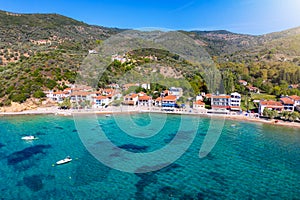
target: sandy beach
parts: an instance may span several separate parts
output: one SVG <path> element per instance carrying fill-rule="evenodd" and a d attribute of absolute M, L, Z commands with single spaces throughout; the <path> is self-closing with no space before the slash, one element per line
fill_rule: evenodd
<path fill-rule="evenodd" d="M 280 120 L 273 120 L 262 118 L 255 117 L 251 115 L 246 117 L 244 114 L 214 114 L 198 113 L 194 111 L 186 109 L 179 109 L 172 111 L 163 111 L 157 107 L 138 107 L 120 106 L 118 107 L 111 107 L 99 109 L 82 109 L 78 110 L 76 109 L 62 110 L 57 107 L 43 108 L 39 108 L 34 110 L 30 110 L 19 112 L 0 112 L 0 116 L 5 116 L 28 115 L 46 115 L 50 114 L 62 116 L 71 116 L 74 114 L 119 114 L 142 113 L 160 113 L 177 114 L 181 114 L 197 116 L 205 117 L 210 118 L 221 118 L 239 121 L 245 121 L 250 122 L 263 123 L 278 126 L 284 126 L 296 128 L 300 128 L 300 122 L 292 122 Z"/>

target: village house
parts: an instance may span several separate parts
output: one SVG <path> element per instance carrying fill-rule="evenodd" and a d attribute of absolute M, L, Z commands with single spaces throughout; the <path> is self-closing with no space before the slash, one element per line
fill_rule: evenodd
<path fill-rule="evenodd" d="M 210 99 L 212 109 L 217 110 L 225 110 L 240 111 L 241 109 L 241 96 L 239 93 L 235 92 L 236 93 L 232 93 L 229 95 L 222 94 L 220 95 L 214 95 L 208 94 L 207 93 L 206 98 Z"/>
<path fill-rule="evenodd" d="M 124 102 L 123 100 L 122 104 L 127 105 L 134 106 L 138 104 L 138 94 L 130 94 L 125 96 L 124 97 Z"/>
<path fill-rule="evenodd" d="M 256 87 L 250 86 L 245 87 L 247 88 L 249 92 L 258 93 L 260 93 L 259 89 Z"/>
<path fill-rule="evenodd" d="M 53 101 L 60 103 L 62 103 L 64 99 L 70 97 L 71 90 L 70 92 L 70 90 L 66 90 L 69 88 L 65 89 L 64 91 L 58 91 L 54 92 L 53 90 L 46 91 L 43 93 L 45 93 L 47 98 L 51 99 Z"/>
<path fill-rule="evenodd" d="M 106 96 L 95 96 L 97 97 L 93 97 L 93 101 L 92 105 L 93 103 L 93 108 L 101 108 L 101 107 L 109 105 L 109 103 L 112 101 Z"/>
<path fill-rule="evenodd" d="M 212 95 L 211 100 L 211 105 L 212 109 L 216 110 L 221 109 L 227 110 L 230 109 L 230 96 L 228 95 Z"/>
<path fill-rule="evenodd" d="M 127 59 L 125 54 L 121 55 L 116 55 L 118 54 L 114 55 L 113 55 L 111 59 L 113 61 L 118 61 L 122 63 L 122 64 L 128 61 L 130 61 L 130 59 Z"/>
<path fill-rule="evenodd" d="M 270 100 L 261 100 L 259 104 L 259 114 L 262 115 L 263 115 L 263 112 L 265 108 L 269 109 L 270 110 L 275 110 L 279 112 L 282 112 L 284 108 L 284 107 L 281 102 Z"/>
<path fill-rule="evenodd" d="M 160 107 L 161 107 L 162 99 L 162 97 L 159 97 L 155 99 L 154 104 L 155 106 Z"/>
<path fill-rule="evenodd" d="M 288 89 L 297 89 L 299 86 L 299 84 L 292 84 L 288 86 Z"/>
<path fill-rule="evenodd" d="M 293 100 L 295 108 L 296 106 L 300 106 L 300 97 L 296 95 L 291 95 L 293 96 L 288 96 L 288 99 L 289 97 L 292 101 Z"/>
<path fill-rule="evenodd" d="M 107 89 L 103 89 L 102 92 L 102 93 L 104 96 L 109 95 L 113 95 L 117 92 L 113 89 L 111 88 L 105 88 Z"/>
<path fill-rule="evenodd" d="M 152 104 L 152 98 L 144 93 L 142 92 L 137 95 L 139 95 L 138 98 L 138 105 L 141 106 L 151 106 Z"/>
<path fill-rule="evenodd" d="M 155 106 L 164 107 L 175 107 L 176 105 L 176 98 L 177 100 L 176 96 L 172 95 L 168 95 L 163 97 L 158 97 L 155 101 Z"/>
<path fill-rule="evenodd" d="M 230 110 L 240 111 L 241 109 L 241 95 L 239 93 L 235 92 L 233 93 L 231 93 L 230 96 Z"/>
<path fill-rule="evenodd" d="M 205 108 L 205 103 L 203 101 L 199 100 L 198 100 L 194 102 L 193 103 L 193 109 L 200 110 L 206 109 Z"/>
<path fill-rule="evenodd" d="M 288 111 L 293 112 L 294 110 L 294 101 L 291 99 L 287 97 L 282 97 L 284 98 L 280 98 L 280 102 L 281 102 L 284 108 L 282 108 L 286 111 Z"/>
<path fill-rule="evenodd" d="M 244 86 L 247 86 L 248 83 L 246 82 L 248 81 L 242 80 L 237 81 L 240 82 L 238 83 Z"/>
<path fill-rule="evenodd" d="M 181 96 L 182 98 L 183 93 L 183 89 L 181 88 L 171 87 L 170 89 L 169 87 L 168 93 L 169 91 L 169 95 L 173 95 L 177 97 L 175 98 L 179 99 Z"/>
<path fill-rule="evenodd" d="M 95 50 L 88 50 L 88 53 L 91 54 L 96 54 L 99 53 Z"/>
<path fill-rule="evenodd" d="M 97 96 L 96 95 L 96 93 L 94 92 L 78 91 L 74 91 L 76 92 L 72 92 L 70 96 L 70 102 L 73 103 L 78 103 L 86 101 L 90 101 L 91 102 L 93 101 L 93 97 Z"/>
<path fill-rule="evenodd" d="M 139 84 L 141 88 L 143 88 L 147 90 L 150 90 L 150 83 L 142 83 L 140 84 Z"/>
<path fill-rule="evenodd" d="M 162 98 L 162 107 L 175 107 L 176 105 L 176 101 L 177 97 L 174 95 L 169 95 Z"/>

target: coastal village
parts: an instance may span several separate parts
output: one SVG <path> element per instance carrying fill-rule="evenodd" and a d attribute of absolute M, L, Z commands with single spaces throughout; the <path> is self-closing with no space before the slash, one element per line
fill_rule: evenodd
<path fill-rule="evenodd" d="M 216 115 L 237 116 L 245 116 L 251 118 L 256 118 L 283 119 L 287 121 L 299 121 L 300 117 L 300 97 L 296 95 L 284 96 L 277 98 L 269 99 L 267 94 L 263 94 L 263 91 L 244 80 L 238 80 L 237 84 L 244 89 L 243 95 L 237 92 L 233 92 L 229 94 L 211 93 L 201 92 L 192 96 L 186 95 L 184 89 L 180 87 L 162 87 L 156 91 L 152 83 L 128 83 L 122 84 L 112 83 L 102 88 L 93 88 L 87 85 L 67 84 L 65 89 L 62 90 L 56 89 L 44 91 L 45 97 L 42 102 L 42 106 L 31 106 L 25 108 L 13 109 L 13 112 L 17 112 L 38 109 L 42 107 L 49 107 L 50 113 L 59 113 L 65 115 L 69 115 L 73 112 L 87 112 L 91 111 L 100 112 L 120 112 L 119 107 L 124 108 L 128 111 L 162 112 L 188 114 Z M 118 62 L 123 63 L 130 61 L 125 55 L 113 55 L 111 59 Z M 288 86 L 287 90 L 300 88 L 298 84 Z M 157 57 L 151 55 L 144 58 L 153 60 L 157 60 Z M 99 54 L 94 50 L 89 50 L 88 54 Z M 15 104 L 10 107 L 15 107 L 20 105 Z M 254 94 L 256 98 L 251 98 Z"/>
<path fill-rule="evenodd" d="M 171 87 L 160 92 L 158 90 L 153 92 L 157 94 L 156 97 L 146 94 L 151 88 L 151 83 L 129 83 L 124 85 L 112 84 L 108 85 L 95 91 L 92 87 L 80 85 L 72 85 L 62 91 L 44 91 L 48 99 L 58 104 L 61 109 L 67 110 L 68 109 L 83 110 L 106 111 L 112 110 L 111 107 L 126 107 L 131 108 L 131 110 L 139 111 L 143 110 L 148 111 L 158 111 L 174 113 L 207 114 L 241 115 L 257 118 L 262 117 L 268 117 L 272 119 L 278 117 L 280 113 L 286 119 L 298 120 L 300 108 L 300 97 L 295 95 L 289 96 L 282 96 L 279 101 L 262 99 L 251 102 L 257 106 L 256 110 L 251 110 L 247 109 L 247 105 L 250 102 L 244 102 L 244 106 L 247 110 L 243 109 L 242 103 L 243 95 L 236 92 L 229 94 L 207 94 L 203 93 L 196 95 L 192 98 L 188 98 L 186 102 L 182 101 L 184 94 L 183 89 L 178 87 Z M 239 83 L 246 87 L 249 93 L 260 93 L 258 88 L 250 86 L 244 81 L 240 79 Z M 141 92 L 135 92 L 138 88 Z"/>

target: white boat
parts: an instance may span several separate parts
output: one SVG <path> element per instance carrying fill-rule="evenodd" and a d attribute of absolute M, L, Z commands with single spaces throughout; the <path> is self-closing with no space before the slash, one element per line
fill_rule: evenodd
<path fill-rule="evenodd" d="M 25 136 L 20 139 L 24 140 L 32 140 L 39 139 L 37 137 L 30 135 L 29 136 Z"/>
<path fill-rule="evenodd" d="M 59 165 L 67 163 L 72 161 L 73 160 L 69 157 L 71 156 L 67 156 L 65 159 L 57 161 L 56 164 Z"/>

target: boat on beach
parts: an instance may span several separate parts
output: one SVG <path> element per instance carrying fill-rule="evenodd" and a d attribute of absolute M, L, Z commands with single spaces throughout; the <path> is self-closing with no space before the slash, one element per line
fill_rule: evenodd
<path fill-rule="evenodd" d="M 26 140 L 26 141 L 38 139 L 37 137 L 30 135 L 28 136 L 24 136 L 20 139 L 25 140 Z"/>
<path fill-rule="evenodd" d="M 73 160 L 69 157 L 71 156 L 68 156 L 64 159 L 60 160 L 55 163 L 58 165 L 59 165 L 71 162 Z"/>

